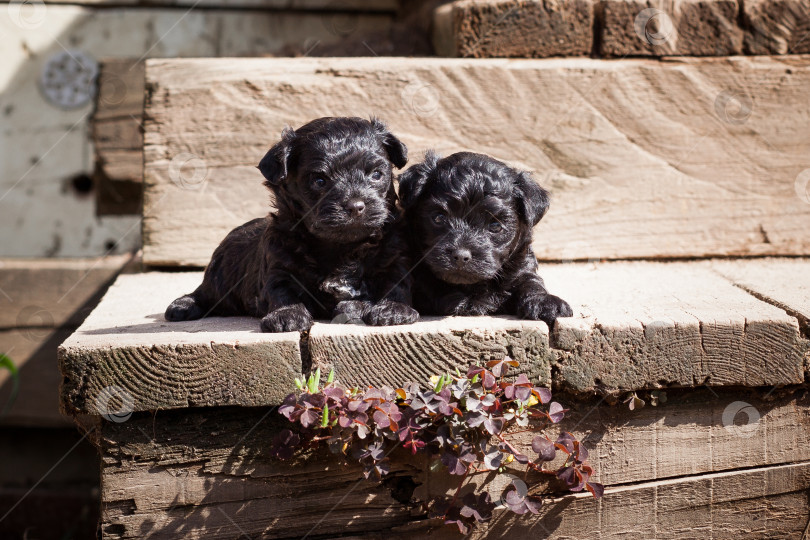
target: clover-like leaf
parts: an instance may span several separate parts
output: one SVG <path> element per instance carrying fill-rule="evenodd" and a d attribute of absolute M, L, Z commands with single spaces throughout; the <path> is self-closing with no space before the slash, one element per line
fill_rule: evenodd
<path fill-rule="evenodd" d="M 555 402 L 551 402 L 549 406 L 549 410 L 548 415 L 550 419 L 553 423 L 558 423 L 564 418 L 565 414 L 568 410 L 563 408 L 559 403 Z"/>
<path fill-rule="evenodd" d="M 554 444 L 549 439 L 542 435 L 536 435 L 532 441 L 532 448 L 534 452 L 538 454 L 538 461 L 552 461 L 556 456 L 556 449 Z"/>

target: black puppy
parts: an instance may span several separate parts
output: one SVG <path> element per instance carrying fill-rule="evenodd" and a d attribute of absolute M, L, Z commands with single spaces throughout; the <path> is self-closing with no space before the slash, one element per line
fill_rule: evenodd
<path fill-rule="evenodd" d="M 464 315 L 511 314 L 526 319 L 542 320 L 551 326 L 556 318 L 574 315 L 571 308 L 564 300 L 548 293 L 541 278 L 536 273 L 538 265 L 531 246 L 533 228 L 548 210 L 549 194 L 528 175 L 486 155 L 464 152 L 440 159 L 432 152 L 427 152 L 424 162 L 411 167 L 399 177 L 399 194 L 409 228 L 414 260 L 418 262 L 414 272 L 414 306 L 424 315 Z"/>
<path fill-rule="evenodd" d="M 264 218 L 256 219 L 231 231 L 214 253 L 200 288 L 176 300 L 166 309 L 165 318 L 170 321 L 189 320 L 218 315 L 248 315 L 262 318 L 261 329 L 270 332 L 308 330 L 314 318 L 332 317 L 339 314 L 374 325 L 404 324 L 416 321 L 419 315 L 411 306 L 411 281 L 402 221 L 392 180 L 392 165 L 400 169 L 407 161 L 407 149 L 380 121 L 340 117 L 317 119 L 295 130 L 284 129 L 281 140 L 269 150 L 258 166 L 266 180 L 265 185 L 274 193 L 277 211 Z"/>

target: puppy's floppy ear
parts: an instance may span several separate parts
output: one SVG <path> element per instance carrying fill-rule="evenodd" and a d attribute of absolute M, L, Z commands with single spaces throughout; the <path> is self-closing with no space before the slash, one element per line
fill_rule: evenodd
<path fill-rule="evenodd" d="M 532 226 L 536 225 L 547 212 L 550 202 L 549 193 L 536 182 L 528 172 L 520 172 L 517 177 L 515 184 L 515 194 L 517 207 L 518 211 L 523 219 Z"/>
<path fill-rule="evenodd" d="M 266 180 L 265 185 L 271 188 L 280 184 L 286 178 L 288 173 L 287 164 L 290 152 L 291 143 L 295 136 L 295 131 L 291 128 L 287 127 L 282 131 L 281 140 L 272 147 L 266 154 L 259 163 L 258 168 Z"/>
<path fill-rule="evenodd" d="M 389 159 L 397 168 L 402 168 L 407 162 L 408 154 L 407 147 L 395 136 L 389 131 L 383 122 L 373 117 L 371 121 L 375 131 L 379 134 L 382 139 L 382 144 L 385 149 Z"/>
<path fill-rule="evenodd" d="M 398 180 L 399 184 L 399 197 L 402 207 L 406 209 L 412 206 L 417 200 L 427 184 L 430 177 L 436 168 L 438 163 L 439 157 L 433 150 L 427 150 L 424 161 L 413 166 L 399 176 Z"/>

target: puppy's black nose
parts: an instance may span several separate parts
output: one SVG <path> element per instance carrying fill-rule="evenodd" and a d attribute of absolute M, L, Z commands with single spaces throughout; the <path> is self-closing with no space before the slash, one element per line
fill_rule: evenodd
<path fill-rule="evenodd" d="M 359 216 L 363 214 L 365 209 L 365 204 L 362 200 L 358 199 L 351 199 L 346 206 L 346 210 L 348 211 L 355 217 Z"/>
<path fill-rule="evenodd" d="M 471 252 L 466 249 L 457 249 L 452 252 L 452 257 L 454 261 L 457 266 L 466 263 L 470 261 L 471 257 Z"/>

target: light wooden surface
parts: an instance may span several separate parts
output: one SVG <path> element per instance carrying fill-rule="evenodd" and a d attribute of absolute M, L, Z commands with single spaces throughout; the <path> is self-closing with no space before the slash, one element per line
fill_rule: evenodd
<path fill-rule="evenodd" d="M 408 146 L 414 164 L 425 149 L 434 147 L 444 154 L 463 149 L 478 150 L 533 171 L 538 181 L 553 192 L 551 210 L 535 231 L 535 251 L 541 259 L 734 256 L 810 253 L 810 205 L 796 195 L 794 184 L 810 150 L 810 125 L 800 113 L 810 105 L 810 58 L 796 55 L 788 58 L 742 58 L 602 61 L 587 59 L 512 60 L 492 59 L 263 59 L 149 60 L 147 67 L 148 88 L 145 158 L 144 256 L 146 264 L 203 266 L 229 229 L 270 211 L 270 197 L 255 166 L 286 125 L 298 126 L 319 115 L 379 115 Z"/>
<path fill-rule="evenodd" d="M 810 263 L 803 259 L 763 259 L 744 264 L 728 261 L 716 261 L 711 264 L 712 268 L 737 286 L 753 295 L 781 308 L 798 319 L 802 325 L 806 337 L 810 340 Z"/>
<path fill-rule="evenodd" d="M 559 378 L 576 391 L 630 389 L 673 386 L 728 385 L 757 386 L 803 383 L 804 379 L 804 344 L 797 319 L 778 307 L 758 299 L 712 271 L 707 263 L 616 262 L 563 265 L 544 265 L 540 271 L 550 291 L 568 300 L 574 309 L 575 317 L 558 319 L 551 337 L 551 346 L 558 352 Z M 744 269 L 750 262 L 744 260 L 728 263 Z M 785 285 L 790 290 L 798 276 Z"/>
<path fill-rule="evenodd" d="M 193 290 L 202 281 L 202 272 L 122 275 L 80 329 L 60 348 L 60 364 L 64 377 L 62 403 L 68 412 L 96 414 L 94 398 L 105 386 L 120 385 L 135 396 L 134 410 L 151 410 L 191 406 L 276 405 L 293 387 L 292 379 L 306 366 L 336 369 L 336 376 L 345 385 L 424 383 L 432 375 L 467 368 L 470 364 L 509 355 L 519 360 L 527 372 L 544 384 L 586 395 L 668 387 L 800 385 L 805 379 L 805 356 L 809 347 L 796 317 L 734 285 L 705 262 L 685 263 L 619 263 L 543 265 L 540 271 L 550 291 L 569 300 L 576 316 L 558 320 L 550 335 L 544 322 L 519 321 L 509 317 L 428 319 L 409 326 L 367 327 L 321 321 L 304 338 L 304 357 L 300 354 L 298 333 L 261 334 L 258 319 L 242 317 L 171 323 L 162 319 L 165 308 L 175 298 Z M 736 265 L 744 266 L 758 261 L 737 261 Z"/>
<path fill-rule="evenodd" d="M 59 349 L 59 366 L 62 373 L 61 402 L 65 413 L 105 414 L 99 407 L 99 396 L 105 396 L 105 388 L 120 387 L 132 396 L 131 409 L 135 411 L 219 405 L 252 406 L 280 402 L 294 387 L 293 379 L 302 372 L 298 333 L 267 334 L 260 331 L 258 319 L 244 317 L 204 319 L 200 321 L 170 323 L 164 320 L 163 313 L 172 300 L 194 290 L 201 280 L 200 273 L 148 273 L 120 277 L 85 322 Z"/>

